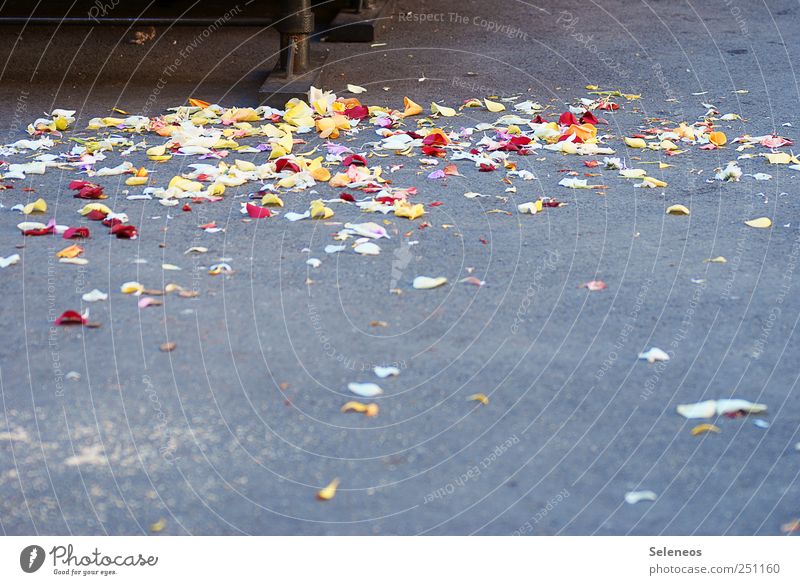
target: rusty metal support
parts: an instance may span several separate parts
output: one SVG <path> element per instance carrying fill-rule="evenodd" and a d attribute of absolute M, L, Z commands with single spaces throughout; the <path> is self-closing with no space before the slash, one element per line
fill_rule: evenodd
<path fill-rule="evenodd" d="M 311 38 L 314 33 L 314 18 L 310 0 L 283 0 L 281 14 L 275 26 L 280 36 L 280 50 L 277 64 L 261 87 L 260 92 L 266 101 L 271 101 L 280 106 L 292 97 L 300 97 L 306 94 L 310 86 L 317 82 L 327 54 L 311 48 Z"/>

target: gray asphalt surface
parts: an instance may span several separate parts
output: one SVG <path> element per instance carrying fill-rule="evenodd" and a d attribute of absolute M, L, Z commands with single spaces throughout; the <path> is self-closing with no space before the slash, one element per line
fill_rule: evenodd
<path fill-rule="evenodd" d="M 432 227 L 394 217 L 380 257 L 323 254 L 336 227 L 314 222 L 242 222 L 237 197 L 253 189 L 232 190 L 222 202 L 195 206 L 191 213 L 125 198 L 121 179 L 102 179 L 114 210 L 127 212 L 142 234 L 134 242 L 112 239 L 94 227 L 84 269 L 53 262 L 62 239 L 20 237 L 18 212 L 0 210 L 0 255 L 21 254 L 22 262 L 0 271 L 2 338 L 0 353 L 0 531 L 5 534 L 139 534 L 163 517 L 165 534 L 774 534 L 800 512 L 798 370 L 798 172 L 753 160 L 740 160 L 744 173 L 770 172 L 772 181 L 708 182 L 716 169 L 739 154 L 731 147 L 714 151 L 691 149 L 662 171 L 667 189 L 637 189 L 610 170 L 589 181 L 609 185 L 604 194 L 558 187 L 564 169 L 586 172 L 579 157 L 537 156 L 516 159 L 539 178 L 506 195 L 501 173 L 479 173 L 460 162 L 461 177 L 429 182 L 410 158 L 394 184 L 418 186 L 420 202 L 443 201 L 426 216 Z M 432 100 L 454 106 L 471 97 L 527 95 L 559 114 L 592 84 L 643 96 L 607 118 L 610 133 L 631 135 L 650 117 L 692 123 L 705 113 L 704 101 L 744 119 L 721 124 L 729 137 L 777 133 L 798 140 L 796 63 L 800 30 L 797 3 L 622 1 L 542 3 L 402 0 L 397 11 L 443 16 L 393 21 L 380 46 L 332 45 L 324 86 L 340 92 L 348 82 L 368 87 L 365 103 L 399 107 L 405 94 L 426 107 Z M 4 30 L 0 128 L 6 144 L 23 137 L 24 125 L 54 107 L 79 109 L 79 127 L 116 107 L 134 113 L 143 108 L 174 53 L 200 32 L 193 29 L 159 30 L 156 40 L 142 46 L 124 44 L 124 29 L 27 29 Z M 168 82 L 154 105 L 153 115 L 192 96 L 229 105 L 258 105 L 256 90 L 278 40 L 272 31 L 235 28 L 218 30 Z M 717 420 L 721 433 L 691 437 L 692 425 L 674 412 L 676 404 L 732 396 L 768 404 L 769 429 L 757 428 L 752 417 Z M 52 171 L 0 193 L 5 208 L 42 195 L 65 223 L 80 205 L 66 187 L 73 174 Z M 377 418 L 339 413 L 351 381 L 376 381 L 371 366 L 398 363 L 402 374 L 385 382 Z M 108 302 L 90 305 L 100 329 L 60 328 L 51 336 L 49 321 L 94 287 L 110 293 Z M 198 299 L 166 297 L 164 306 L 141 309 L 118 288 L 131 279 L 157 289 L 170 282 L 199 287 Z M 534 217 L 484 213 L 545 195 L 570 204 Z M 672 361 L 653 367 L 635 357 L 650 345 L 671 351 Z M 419 274 L 448 277 L 446 288 L 415 292 L 410 282 Z M 336 476 L 342 481 L 334 500 L 317 502 L 314 493 Z M 156 167 L 165 181 L 196 160 L 190 157 Z M 213 277 L 200 269 L 225 257 L 236 273 Z M 644 489 L 658 493 L 657 501 L 625 504 L 624 493 Z M 463 127 L 496 119 L 484 110 L 464 110 Z M 762 215 L 774 219 L 770 230 L 749 229 L 742 222 Z M 689 218 L 665 216 L 664 209 L 675 202 L 691 207 Z M 368 221 L 355 209 L 338 209 L 334 221 Z M 466 190 L 511 197 L 508 201 L 464 199 Z M 302 212 L 314 195 L 294 194 L 288 209 Z M 459 283 L 469 268 L 488 284 L 481 288 Z M 215 219 L 227 232 L 207 235 L 195 227 Z M 609 289 L 591 294 L 578 285 L 599 278 Z M 408 229 L 419 242 L 408 255 L 401 244 Z M 189 246 L 207 246 L 210 254 L 194 258 L 183 254 Z M 490 396 L 487 407 L 465 399 L 478 391 Z M 324 262 L 312 270 L 305 247 Z M 158 350 L 167 339 L 178 344 L 170 354 Z M 183 267 L 181 272 L 161 271 L 164 261 Z M 79 381 L 62 379 L 69 370 L 81 373 Z M 727 264 L 703 262 L 721 254 Z M 631 156 L 617 141 L 617 156 Z"/>

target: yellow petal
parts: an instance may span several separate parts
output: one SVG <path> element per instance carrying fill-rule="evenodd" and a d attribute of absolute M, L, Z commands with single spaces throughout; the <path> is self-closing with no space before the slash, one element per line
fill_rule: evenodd
<path fill-rule="evenodd" d="M 122 285 L 120 290 L 124 294 L 141 294 L 144 290 L 144 286 L 137 282 L 131 281 L 133 282 L 127 282 Z"/>
<path fill-rule="evenodd" d="M 335 496 L 337 488 L 340 482 L 339 478 L 335 478 L 325 487 L 318 492 L 316 498 L 323 501 L 331 500 Z"/>
<path fill-rule="evenodd" d="M 143 177 L 133 176 L 135 177 L 130 177 L 126 179 L 125 184 L 129 186 L 139 186 L 147 184 L 148 180 L 147 176 Z"/>
<path fill-rule="evenodd" d="M 86 205 L 78 212 L 82 215 L 87 215 L 93 211 L 98 211 L 107 215 L 113 212 L 108 206 L 98 203 L 91 203 Z"/>
<path fill-rule="evenodd" d="M 788 164 L 792 162 L 792 158 L 789 154 L 784 152 L 778 153 L 771 153 L 763 155 L 768 159 L 770 164 Z"/>
<path fill-rule="evenodd" d="M 199 182 L 186 179 L 180 176 L 174 176 L 167 188 L 175 188 L 185 192 L 199 192 L 203 190 L 203 185 Z"/>
<path fill-rule="evenodd" d="M 495 113 L 503 111 L 507 108 L 502 103 L 491 101 L 485 98 L 484 103 L 487 109 L 491 112 Z"/>
<path fill-rule="evenodd" d="M 231 108 L 226 110 L 221 118 L 224 123 L 247 122 L 252 122 L 259 121 L 259 116 L 253 108 L 243 108 L 239 109 L 235 108 Z"/>
<path fill-rule="evenodd" d="M 273 144 L 271 152 L 269 158 L 270 160 L 280 158 L 288 154 L 286 150 L 279 144 Z"/>
<path fill-rule="evenodd" d="M 24 215 L 29 215 L 35 212 L 38 213 L 43 213 L 47 211 L 47 204 L 44 199 L 40 198 L 35 201 L 24 206 L 22 211 Z"/>
<path fill-rule="evenodd" d="M 244 172 L 250 172 L 256 170 L 256 165 L 250 161 L 246 161 L 237 159 L 234 164 L 240 170 Z"/>
<path fill-rule="evenodd" d="M 325 206 L 322 200 L 313 200 L 310 205 L 310 215 L 312 219 L 327 219 L 333 216 L 334 212 L 329 208 Z"/>
<path fill-rule="evenodd" d="M 314 169 L 311 173 L 312 177 L 317 181 L 321 182 L 325 182 L 331 179 L 331 174 L 328 169 L 323 167 L 318 167 L 320 168 Z"/>
<path fill-rule="evenodd" d="M 517 205 L 517 208 L 520 213 L 536 214 L 542 211 L 542 201 L 541 199 L 534 202 L 529 202 Z"/>
<path fill-rule="evenodd" d="M 643 178 L 647 176 L 645 169 L 636 169 L 630 168 L 632 169 L 623 169 L 619 171 L 619 175 L 625 178 Z"/>
<path fill-rule="evenodd" d="M 283 207 L 284 203 L 282 199 L 276 194 L 268 193 L 263 196 L 262 199 L 261 204 L 265 206 L 276 206 Z"/>
<path fill-rule="evenodd" d="M 652 185 L 655 187 L 660 188 L 666 187 L 668 184 L 665 182 L 660 180 L 653 177 L 645 176 L 643 179 L 643 181 Z"/>
<path fill-rule="evenodd" d="M 343 173 L 338 173 L 330 179 L 328 183 L 331 187 L 338 188 L 345 187 L 351 182 L 350 178 L 347 174 Z"/>
<path fill-rule="evenodd" d="M 769 218 L 765 217 L 760 217 L 752 220 L 748 220 L 744 222 L 747 226 L 755 228 L 768 228 L 772 226 L 772 222 Z"/>
<path fill-rule="evenodd" d="M 724 256 L 718 256 L 716 257 L 704 260 L 704 262 L 709 263 L 719 263 L 723 264 L 728 262 Z"/>
<path fill-rule="evenodd" d="M 690 215 L 690 210 L 683 205 L 677 204 L 671 206 L 667 208 L 666 213 L 670 215 Z"/>
<path fill-rule="evenodd" d="M 488 405 L 489 401 L 488 397 L 482 393 L 477 393 L 469 396 L 467 399 L 469 401 L 477 401 L 484 405 Z"/>
<path fill-rule="evenodd" d="M 452 108 L 444 106 L 440 106 L 434 102 L 431 105 L 431 112 L 434 114 L 438 114 L 447 117 L 451 117 L 456 115 L 456 111 Z"/>
<path fill-rule="evenodd" d="M 317 130 L 321 138 L 325 138 L 329 137 L 334 138 L 338 138 L 339 133 L 333 118 L 322 118 L 316 121 L 316 126 Z"/>
<path fill-rule="evenodd" d="M 644 148 L 648 145 L 645 140 L 640 138 L 634 138 L 624 137 L 624 141 L 626 145 L 632 148 Z"/>
<path fill-rule="evenodd" d="M 425 214 L 425 212 L 423 204 L 411 204 L 404 201 L 396 202 L 394 212 L 397 217 L 404 217 L 413 220 Z"/>
<path fill-rule="evenodd" d="M 362 413 L 369 417 L 373 417 L 377 415 L 379 411 L 379 406 L 375 403 L 366 404 L 356 401 L 350 401 L 341 406 L 341 412 L 353 412 Z"/>
<path fill-rule="evenodd" d="M 205 193 L 210 196 L 220 196 L 224 194 L 225 190 L 225 185 L 221 183 L 216 182 L 209 186 Z"/>
<path fill-rule="evenodd" d="M 293 174 L 278 181 L 277 186 L 284 188 L 290 188 L 295 186 L 297 182 L 298 178 L 297 174 Z"/>
<path fill-rule="evenodd" d="M 162 156 L 166 154 L 166 145 L 159 145 L 161 146 L 156 146 L 149 148 L 146 152 L 147 156 L 151 157 L 156 156 Z"/>

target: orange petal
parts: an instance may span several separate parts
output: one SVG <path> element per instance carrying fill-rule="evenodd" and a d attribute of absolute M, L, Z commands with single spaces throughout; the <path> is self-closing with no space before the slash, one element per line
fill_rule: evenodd
<path fill-rule="evenodd" d="M 468 397 L 467 400 L 473 401 L 477 401 L 484 405 L 488 405 L 489 404 L 489 400 L 487 396 L 485 394 L 481 393 L 477 393 Z"/>
<path fill-rule="evenodd" d="M 74 258 L 80 255 L 85 250 L 80 246 L 76 245 L 72 245 L 67 247 L 56 253 L 56 256 L 60 258 Z"/>
<path fill-rule="evenodd" d="M 719 433 L 720 429 L 716 426 L 712 424 L 705 423 L 697 425 L 691 431 L 692 436 L 696 436 L 708 432 Z"/>
<path fill-rule="evenodd" d="M 423 110 L 421 106 L 417 104 L 407 97 L 404 97 L 404 106 L 405 108 L 403 114 L 404 117 L 412 116 L 421 114 Z"/>
<path fill-rule="evenodd" d="M 711 143 L 717 146 L 724 146 L 727 142 L 727 138 L 724 133 L 719 131 L 715 131 L 710 133 L 708 138 Z"/>

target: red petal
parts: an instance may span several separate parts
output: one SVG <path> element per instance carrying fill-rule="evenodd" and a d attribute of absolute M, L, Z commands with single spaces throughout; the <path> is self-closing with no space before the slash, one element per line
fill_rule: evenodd
<path fill-rule="evenodd" d="M 353 154 L 346 157 L 342 162 L 342 166 L 348 167 L 351 165 L 367 166 L 367 161 L 365 157 L 359 154 Z"/>
<path fill-rule="evenodd" d="M 105 219 L 107 214 L 102 212 L 98 210 L 91 210 L 85 217 L 90 220 L 95 221 L 101 221 Z"/>
<path fill-rule="evenodd" d="M 84 325 L 88 322 L 81 314 L 76 311 L 72 310 L 67 310 L 60 316 L 55 320 L 54 324 L 57 326 L 79 324 Z"/>
<path fill-rule="evenodd" d="M 258 219 L 271 217 L 272 214 L 268 208 L 255 205 L 251 203 L 246 203 L 246 208 L 248 215 L 252 218 Z"/>
<path fill-rule="evenodd" d="M 428 134 L 422 141 L 424 145 L 431 146 L 435 145 L 439 146 L 447 144 L 447 139 L 443 135 L 438 132 L 433 132 L 435 133 Z"/>
<path fill-rule="evenodd" d="M 339 197 L 343 200 L 349 202 L 355 202 L 356 200 L 354 196 L 348 193 L 341 193 Z"/>
<path fill-rule="evenodd" d="M 276 162 L 276 171 L 280 172 L 286 169 L 290 170 L 293 172 L 300 172 L 300 168 L 297 164 L 286 158 L 279 158 Z"/>
<path fill-rule="evenodd" d="M 137 228 L 135 226 L 127 224 L 118 224 L 113 226 L 110 233 L 121 239 L 135 239 L 138 234 Z"/>
<path fill-rule="evenodd" d="M 364 106 L 356 106 L 345 109 L 344 114 L 347 118 L 354 119 L 363 120 L 369 116 L 369 111 L 368 107 Z"/>
<path fill-rule="evenodd" d="M 85 227 L 76 227 L 72 228 L 69 228 L 64 232 L 63 237 L 65 239 L 84 238 L 88 238 L 90 235 L 89 229 Z"/>
<path fill-rule="evenodd" d="M 47 228 L 34 229 L 23 231 L 23 235 L 28 236 L 40 236 L 53 234 L 54 228 L 50 227 L 45 227 Z"/>
<path fill-rule="evenodd" d="M 98 186 L 86 186 L 73 196 L 76 198 L 87 199 L 104 199 L 108 197 L 103 194 L 103 188 Z"/>
<path fill-rule="evenodd" d="M 442 149 L 432 146 L 423 146 L 421 150 L 425 155 L 430 156 L 444 157 L 446 152 Z"/>
<path fill-rule="evenodd" d="M 569 111 L 565 111 L 567 112 L 562 113 L 559 118 L 558 125 L 564 126 L 577 125 L 578 122 L 573 113 Z"/>

